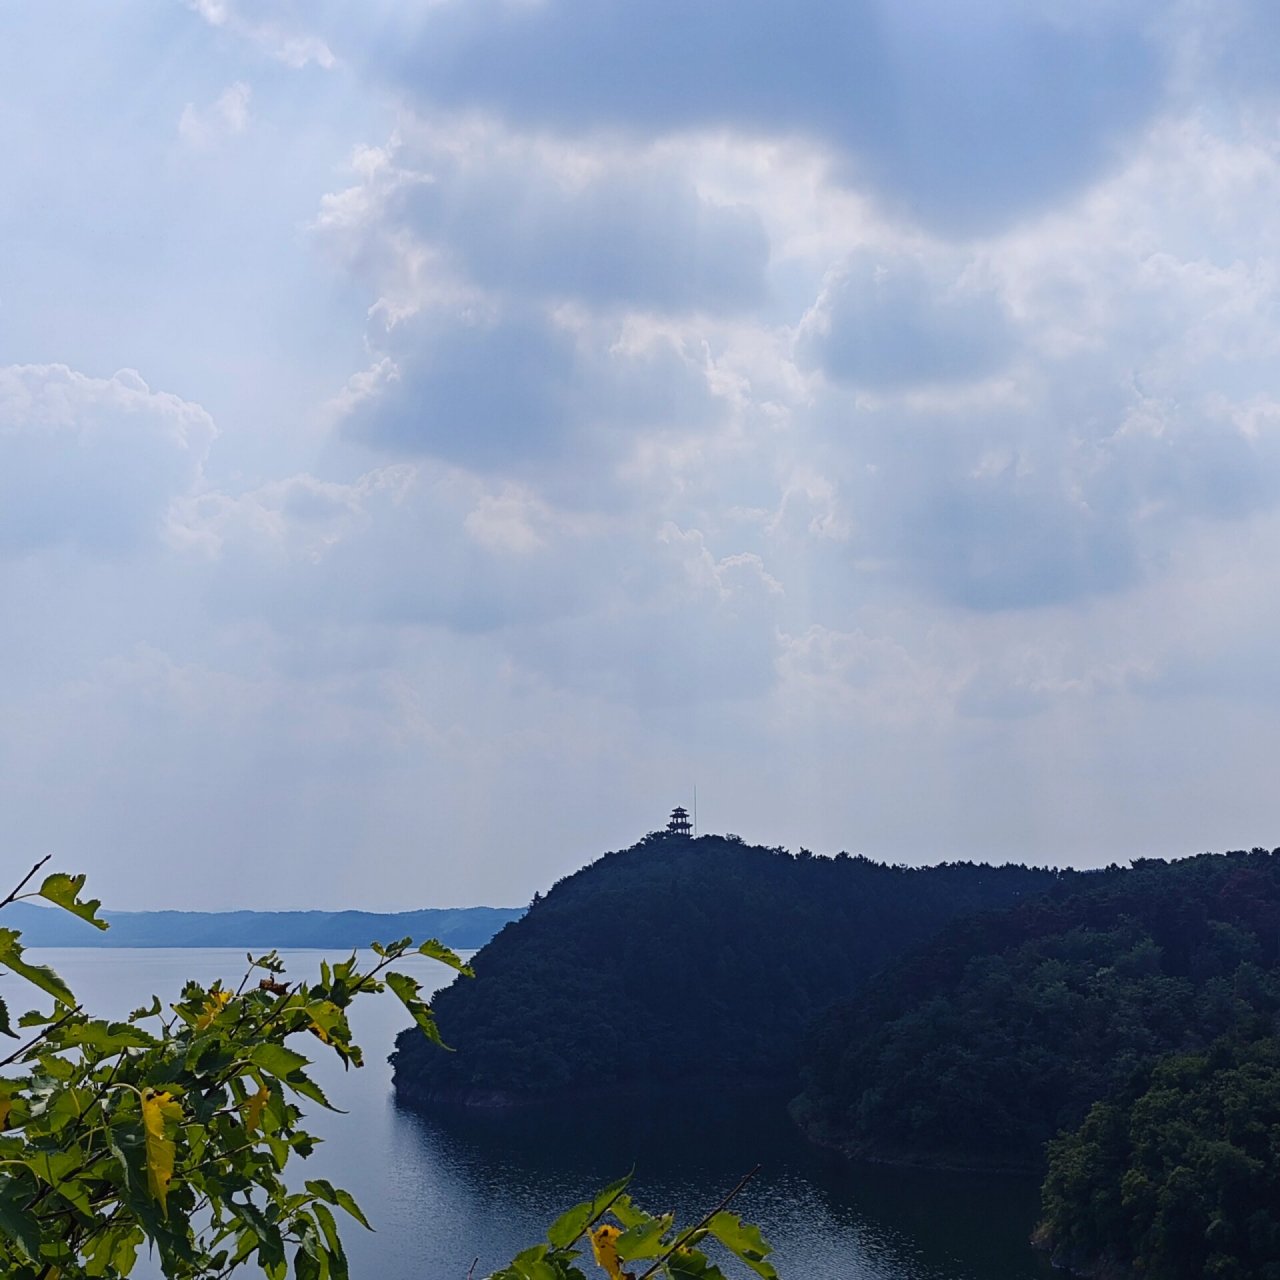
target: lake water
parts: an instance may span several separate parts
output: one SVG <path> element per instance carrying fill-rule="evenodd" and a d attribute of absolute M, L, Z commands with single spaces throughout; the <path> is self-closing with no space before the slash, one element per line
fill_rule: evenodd
<path fill-rule="evenodd" d="M 476 1258 L 475 1276 L 484 1276 L 541 1236 L 558 1213 L 634 1167 L 633 1198 L 652 1210 L 674 1209 L 683 1220 L 706 1211 L 757 1162 L 763 1168 L 734 1204 L 737 1213 L 762 1225 L 782 1280 L 1042 1280 L 1053 1273 L 1026 1242 L 1037 1213 L 1037 1188 L 1028 1181 L 851 1165 L 802 1141 L 775 1105 L 700 1098 L 681 1103 L 603 1103 L 492 1114 L 417 1114 L 396 1105 L 386 1056 L 407 1017 L 390 995 L 359 1002 L 351 1018 L 368 1065 L 355 1072 L 320 1058 L 314 1074 L 344 1115 L 327 1114 L 302 1101 L 324 1143 L 299 1169 L 302 1177 L 327 1177 L 354 1192 L 376 1229 L 371 1235 L 352 1222 L 344 1233 L 356 1280 L 464 1280 Z M 29 955 L 55 967 L 93 1012 L 120 1017 L 155 993 L 173 1000 L 185 979 L 239 981 L 245 956 L 242 951 L 83 949 L 29 951 Z M 401 965 L 429 989 L 451 976 L 440 966 L 417 956 Z M 282 952 L 291 976 L 315 975 L 322 952 Z M 147 1264 L 134 1273 L 146 1280 L 160 1273 Z"/>

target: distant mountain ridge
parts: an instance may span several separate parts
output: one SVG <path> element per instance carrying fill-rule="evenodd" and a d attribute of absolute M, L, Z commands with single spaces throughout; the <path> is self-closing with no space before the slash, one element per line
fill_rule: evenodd
<path fill-rule="evenodd" d="M 424 909 L 395 913 L 356 911 L 235 911 L 231 912 L 145 911 L 102 911 L 111 928 L 102 932 L 60 910 L 16 902 L 6 907 L 2 924 L 22 931 L 24 946 L 140 947 L 349 948 L 411 936 L 416 940 L 432 937 L 456 949 L 475 949 L 487 943 L 503 926 L 523 915 L 525 908 L 475 907 Z"/>

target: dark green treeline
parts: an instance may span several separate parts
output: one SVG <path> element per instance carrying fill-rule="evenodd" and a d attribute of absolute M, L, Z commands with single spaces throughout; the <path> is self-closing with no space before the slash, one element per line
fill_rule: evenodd
<path fill-rule="evenodd" d="M 1146 860 L 1099 874 L 1083 892 L 1061 888 L 998 915 L 956 922 L 931 943 L 903 958 L 822 1020 L 806 1052 L 805 1087 L 793 1110 L 812 1137 L 859 1156 L 962 1165 L 1047 1169 L 1041 1241 L 1063 1262 L 1086 1272 L 1181 1280 L 1207 1276 L 1280 1280 L 1280 854 L 1259 849 L 1173 861 Z"/>
<path fill-rule="evenodd" d="M 933 935 L 954 916 L 1017 902 L 1079 875 L 1015 866 L 951 864 L 921 869 L 896 868 L 845 855 L 830 858 L 747 845 L 733 837 L 690 838 L 659 833 L 626 850 L 609 854 L 554 886 L 522 919 L 505 927 L 475 958 L 476 981 L 456 983 L 433 1001 L 443 1035 L 455 1054 L 426 1053 L 412 1036 L 403 1037 L 394 1056 L 396 1088 L 403 1099 L 496 1102 L 591 1091 L 707 1086 L 722 1090 L 763 1085 L 794 1092 L 799 1045 L 813 1016 L 853 991 L 890 958 Z"/>

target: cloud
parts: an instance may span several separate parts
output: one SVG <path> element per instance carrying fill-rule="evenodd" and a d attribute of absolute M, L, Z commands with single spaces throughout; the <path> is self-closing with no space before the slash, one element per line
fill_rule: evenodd
<path fill-rule="evenodd" d="M 190 102 L 184 107 L 178 126 L 179 135 L 187 145 L 198 148 L 206 147 L 225 137 L 243 133 L 249 125 L 249 107 L 252 94 L 249 84 L 237 82 L 229 86 L 211 105 L 200 111 Z"/>
<path fill-rule="evenodd" d="M 378 881 L 425 900 L 525 897 L 588 850 L 616 846 L 663 815 L 672 787 L 696 776 L 709 822 L 766 840 L 910 859 L 968 854 L 1099 859 L 1249 840 L 1272 804 L 1268 763 L 1280 749 L 1274 668 L 1280 505 L 1280 148 L 1265 5 L 1015 4 L 668 3 L 642 10 L 608 0 L 199 3 L 135 13 L 130 59 L 113 61 L 108 20 L 73 47 L 30 6 L 26 92 L 5 136 L 20 168 L 4 227 L 24 251 L 7 277 L 0 335 L 28 364 L 0 373 L 0 573 L 13 608 L 0 629 L 0 779 L 16 840 L 96 857 L 133 905 L 161 905 L 143 859 L 111 866 L 114 849 L 183 849 L 222 866 L 226 907 L 252 872 L 262 901 L 284 904 L 295 885 L 364 902 Z M 105 76 L 134 112 L 85 114 L 89 63 Z M 175 167 L 175 127 L 186 102 L 188 141 L 244 136 Z M 421 855 L 424 830 L 443 848 L 527 852 L 441 861 Z M 136 375 L 89 376 L 129 363 L 178 396 L 151 391 Z"/>
<path fill-rule="evenodd" d="M 448 126 L 406 120 L 390 147 L 364 151 L 359 158 L 360 184 L 328 198 L 317 225 L 320 232 L 346 258 L 402 281 L 412 261 L 428 255 L 437 278 L 443 272 L 478 295 L 579 302 L 594 308 L 671 311 L 734 311 L 758 305 L 765 298 L 769 242 L 757 212 L 747 205 L 703 195 L 689 161 L 670 155 L 586 144 L 568 145 L 465 121 Z"/>
<path fill-rule="evenodd" d="M 395 324 L 379 338 L 388 353 L 372 378 L 362 377 L 342 403 L 346 436 L 399 456 L 428 455 L 481 470 L 510 475 L 549 474 L 555 467 L 580 478 L 609 470 L 611 460 L 626 451 L 631 435 L 645 429 L 699 429 L 723 412 L 698 359 L 661 337 L 638 348 L 617 341 L 617 335 L 586 324 L 576 329 L 538 312 L 518 311 L 504 318 L 465 320 L 429 312 Z"/>
<path fill-rule="evenodd" d="M 862 246 L 835 269 L 798 331 L 797 354 L 825 375 L 791 411 L 838 493 L 838 513 L 851 529 L 852 581 L 901 584 L 958 608 L 985 611 L 1043 609 L 1128 593 L 1171 572 L 1180 550 L 1219 524 L 1242 527 L 1280 502 L 1280 430 L 1276 416 L 1280 239 L 1259 211 L 1280 195 L 1274 132 L 1247 117 L 1211 121 L 1199 113 L 1163 122 L 1122 170 L 1058 214 L 958 252 L 935 244 Z"/>
<path fill-rule="evenodd" d="M 559 513 L 529 491 L 505 482 L 492 486 L 456 469 L 425 464 L 382 467 L 345 483 L 300 474 L 237 494 L 209 490 L 176 506 L 169 531 L 173 545 L 204 563 L 211 604 L 228 617 L 258 619 L 286 633 L 320 624 L 360 628 L 440 628 L 471 634 L 524 625 L 552 616 L 574 616 L 599 575 L 590 566 L 603 541 L 599 528 Z"/>
<path fill-rule="evenodd" d="M 860 404 L 841 398 L 829 424 L 832 472 L 839 477 L 842 508 L 854 529 L 853 553 L 876 563 L 875 573 L 966 609 L 989 610 L 1040 608 L 1125 591 L 1149 576 L 1167 573 L 1170 550 L 1212 522 L 1241 522 L 1280 503 L 1280 419 L 1273 405 L 1241 407 L 1146 394 L 1093 364 L 1068 361 L 1019 403 L 966 402 L 910 407 L 900 403 Z"/>
<path fill-rule="evenodd" d="M 500 0 L 432 5 L 394 26 L 369 61 L 391 67 L 402 88 L 425 106 L 489 110 L 515 121 L 578 136 L 608 127 L 651 137 L 718 128 L 772 136 L 805 135 L 833 149 L 850 181 L 870 187 L 887 205 L 930 226 L 955 230 L 998 227 L 1083 187 L 1114 163 L 1117 145 L 1150 118 L 1163 93 L 1164 52 L 1148 28 L 1155 7 L 1097 5 L 1075 18 L 1049 6 L 994 0 L 978 9 L 939 2 L 912 6 L 808 0 L 783 10 L 756 0 L 719 0 L 694 6 L 666 0 L 637 9 L 618 0 L 552 0 L 514 7 Z"/>
<path fill-rule="evenodd" d="M 716 556 L 702 531 L 682 528 L 665 522 L 648 548 L 631 539 L 621 545 L 627 560 L 605 568 L 581 617 L 551 619 L 526 638 L 521 659 L 560 686 L 584 692 L 642 711 L 755 699 L 773 686 L 778 643 L 775 620 L 784 590 L 758 555 L 747 553 Z"/>
<path fill-rule="evenodd" d="M 0 369 L 0 554 L 19 555 L 57 546 L 70 546 L 90 554 L 121 554 L 158 541 L 170 503 L 196 485 L 216 429 L 204 409 L 169 393 L 152 391 L 133 370 L 122 370 L 109 379 L 94 378 L 61 365 L 11 365 Z"/>
<path fill-rule="evenodd" d="M 297 14 L 289 13 L 284 21 L 247 19 L 233 0 L 187 0 L 188 6 L 212 27 L 225 29 L 266 51 L 270 56 L 294 69 L 302 69 L 313 63 L 326 71 L 337 66 L 337 60 L 326 41 L 317 35 L 304 29 L 305 24 Z"/>
<path fill-rule="evenodd" d="M 921 501 L 900 511 L 901 526 L 893 531 L 898 550 L 932 593 L 963 607 L 982 610 L 1039 607 L 1121 589 L 1134 581 L 1139 572 L 1131 532 L 1122 521 L 1061 489 L 1057 474 L 1020 474 L 1016 460 L 983 474 L 962 478 L 950 476 L 943 484 L 919 494 Z"/>
<path fill-rule="evenodd" d="M 961 276 L 939 279 L 917 258 L 904 254 L 879 254 L 867 249 L 852 255 L 828 280 L 818 300 L 800 326 L 799 353 L 835 380 L 879 390 L 972 380 L 999 370 L 1011 357 L 1015 342 L 1002 300 L 989 288 Z"/>
<path fill-rule="evenodd" d="M 750 552 L 713 553 L 706 534 L 637 511 L 606 516 L 557 510 L 531 491 L 505 482 L 494 485 L 437 464 L 400 465 L 373 471 L 346 485 L 302 474 L 236 496 L 211 490 L 177 506 L 170 540 L 203 567 L 207 600 L 220 617 L 266 624 L 284 638 L 320 627 L 367 633 L 360 650 L 376 651 L 375 633 L 436 631 L 492 638 L 513 670 L 541 683 L 639 709 L 754 697 L 772 684 L 777 643 L 775 622 L 785 592 L 760 555 Z"/>
<path fill-rule="evenodd" d="M 407 188 L 400 212 L 404 225 L 425 239 L 444 245 L 470 280 L 482 289 L 640 310 L 737 309 L 762 301 L 769 246 L 758 216 L 747 206 L 717 204 L 700 196 L 688 174 L 643 156 L 592 163 L 592 157 L 567 157 L 587 161 L 588 173 L 575 176 L 551 171 L 539 163 L 538 148 L 513 148 L 484 165 L 468 149 L 451 164 L 433 167 L 430 179 Z"/>

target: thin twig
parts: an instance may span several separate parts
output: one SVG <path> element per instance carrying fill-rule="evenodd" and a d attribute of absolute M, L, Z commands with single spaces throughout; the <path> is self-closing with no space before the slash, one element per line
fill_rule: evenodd
<path fill-rule="evenodd" d="M 476 1256 L 469 1268 L 467 1273 L 466 1280 L 473 1280 L 474 1272 L 479 1260 L 478 1256 Z"/>
<path fill-rule="evenodd" d="M 243 993 L 254 970 L 253 958 L 252 953 L 247 953 L 248 965 L 234 995 L 238 997 Z"/>
<path fill-rule="evenodd" d="M 744 1175 L 730 1192 L 715 1206 L 704 1215 L 702 1219 L 689 1229 L 660 1257 L 645 1271 L 641 1274 L 638 1280 L 645 1280 L 655 1272 L 679 1249 L 701 1230 L 705 1228 L 718 1213 L 724 1210 L 754 1176 L 760 1171 L 762 1165 L 758 1164 Z"/>
<path fill-rule="evenodd" d="M 17 899 L 22 890 L 36 873 L 50 858 L 52 854 L 47 854 L 38 861 L 23 878 L 21 882 L 0 902 L 0 908 L 8 905 Z"/>

